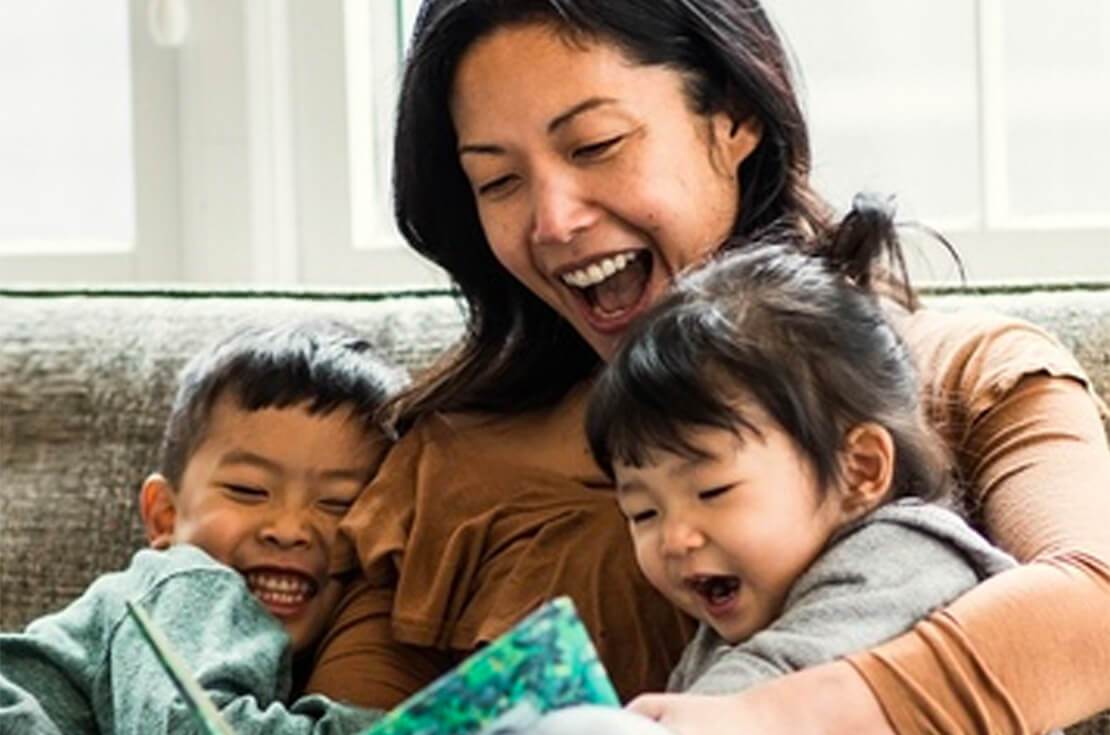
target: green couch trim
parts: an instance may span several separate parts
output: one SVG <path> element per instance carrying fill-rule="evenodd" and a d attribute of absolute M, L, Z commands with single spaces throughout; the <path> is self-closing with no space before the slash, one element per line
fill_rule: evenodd
<path fill-rule="evenodd" d="M 164 298 L 201 299 L 230 298 L 263 299 L 285 298 L 294 300 L 373 302 L 402 298 L 426 298 L 459 297 L 459 292 L 444 288 L 419 288 L 369 291 L 312 289 L 246 289 L 224 288 L 134 287 L 28 287 L 0 287 L 0 297 L 40 298 L 44 299 L 78 297 L 101 298 Z"/>

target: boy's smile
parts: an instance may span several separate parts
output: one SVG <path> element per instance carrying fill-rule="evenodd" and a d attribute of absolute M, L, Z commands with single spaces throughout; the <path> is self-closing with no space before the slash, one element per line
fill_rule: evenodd
<path fill-rule="evenodd" d="M 703 452 L 704 457 L 691 457 L 665 451 L 651 451 L 641 468 L 614 462 L 620 506 L 629 523 L 638 561 L 649 581 L 680 608 L 710 626 L 729 643 L 738 644 L 771 623 L 779 614 L 791 586 L 817 557 L 832 534 L 846 520 L 835 487 L 820 493 L 811 465 L 786 433 L 762 409 L 745 405 L 744 414 L 757 430 L 690 429 L 691 444 Z"/>
<path fill-rule="evenodd" d="M 368 433 L 343 406 L 329 413 L 310 414 L 303 405 L 247 411 L 240 408 L 233 396 L 223 395 L 214 404 L 203 439 L 185 465 L 180 489 L 165 488 L 161 491 L 169 501 L 164 514 L 151 514 L 164 533 L 154 541 L 194 544 L 242 574 L 251 594 L 287 628 L 295 654 L 314 644 L 340 597 L 341 583 L 328 575 L 331 553 L 343 516 L 368 480 L 374 463 Z"/>

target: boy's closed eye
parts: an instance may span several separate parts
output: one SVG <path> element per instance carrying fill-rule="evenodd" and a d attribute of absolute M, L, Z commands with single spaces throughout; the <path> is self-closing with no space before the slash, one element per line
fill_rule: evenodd
<path fill-rule="evenodd" d="M 326 497 L 317 501 L 317 505 L 323 510 L 334 515 L 344 516 L 349 511 L 356 498 L 354 497 Z"/>
<path fill-rule="evenodd" d="M 259 502 L 265 499 L 268 495 L 268 491 L 260 487 L 233 483 L 224 483 L 223 488 L 232 498 L 241 502 Z"/>

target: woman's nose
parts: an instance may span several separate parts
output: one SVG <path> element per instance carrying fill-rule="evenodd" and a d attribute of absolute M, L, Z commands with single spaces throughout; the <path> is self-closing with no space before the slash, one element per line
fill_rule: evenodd
<path fill-rule="evenodd" d="M 535 176 L 532 191 L 532 223 L 530 237 L 532 243 L 537 245 L 564 244 L 571 242 L 578 234 L 587 229 L 596 217 L 595 209 L 587 202 L 574 178 L 564 175 L 551 174 Z"/>

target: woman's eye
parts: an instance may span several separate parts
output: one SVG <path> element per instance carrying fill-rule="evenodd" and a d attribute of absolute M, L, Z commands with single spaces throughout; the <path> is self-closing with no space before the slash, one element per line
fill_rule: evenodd
<path fill-rule="evenodd" d="M 576 148 L 573 152 L 573 157 L 579 159 L 590 159 L 599 157 L 607 152 L 623 139 L 623 135 L 610 138 L 591 144 Z"/>
<path fill-rule="evenodd" d="M 640 524 L 652 519 L 656 516 L 656 510 L 644 510 L 633 513 L 628 513 L 627 516 L 628 520 L 633 524 Z"/>
<path fill-rule="evenodd" d="M 478 195 L 495 195 L 507 191 L 516 178 L 514 175 L 506 175 L 487 182 L 478 186 L 477 191 Z"/>
<path fill-rule="evenodd" d="M 699 492 L 698 495 L 699 499 L 704 500 L 709 500 L 723 495 L 732 489 L 733 485 L 724 485 Z"/>

